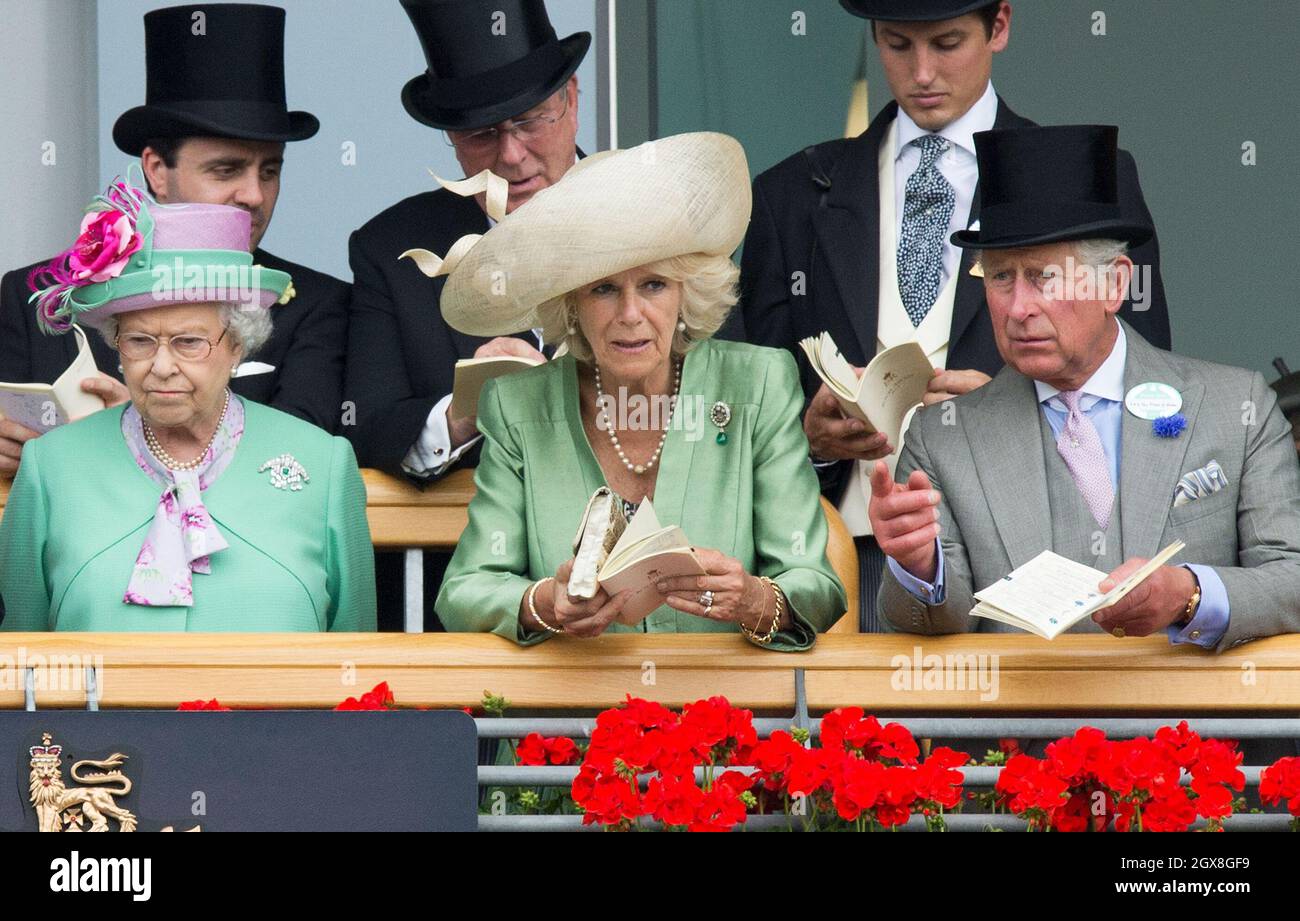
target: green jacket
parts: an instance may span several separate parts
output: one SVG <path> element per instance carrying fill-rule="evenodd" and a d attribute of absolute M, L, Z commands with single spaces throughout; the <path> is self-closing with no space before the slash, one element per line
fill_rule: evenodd
<path fill-rule="evenodd" d="M 121 430 L 122 409 L 106 410 L 54 430 L 27 444 L 0 528 L 0 588 L 6 611 L 0 629 L 12 631 L 374 631 L 376 624 L 373 555 L 365 512 L 366 492 L 349 443 L 285 413 L 245 400 L 245 430 L 230 465 L 203 495 L 204 504 L 229 547 L 211 555 L 211 573 L 193 575 L 193 607 L 150 607 L 125 604 L 122 597 L 160 496 L 160 487 L 137 467 Z M 282 453 L 294 455 L 311 480 L 298 492 L 274 488 L 260 465 Z"/>
<path fill-rule="evenodd" d="M 662 453 L 652 503 L 663 525 L 679 524 L 694 545 L 718 550 L 739 560 L 750 574 L 771 576 L 781 587 L 795 616 L 796 627 L 776 635 L 772 649 L 804 650 L 846 610 L 845 591 L 825 557 L 828 530 L 800 419 L 802 397 L 794 361 L 788 352 L 709 339 L 688 353 L 683 366 L 678 407 Z M 477 424 L 485 439 L 467 524 L 448 569 L 435 608 L 448 631 L 491 632 L 525 643 L 537 642 L 550 634 L 523 634 L 517 621 L 520 601 L 532 582 L 548 576 L 573 555 L 572 541 L 589 497 L 606 482 L 580 423 L 576 360 L 571 355 L 491 381 L 483 388 Z M 635 628 L 612 624 L 610 632 L 706 632 L 738 630 L 736 625 L 695 617 L 662 605 Z M 729 404 L 732 414 L 723 445 L 708 413 L 717 400 Z"/>

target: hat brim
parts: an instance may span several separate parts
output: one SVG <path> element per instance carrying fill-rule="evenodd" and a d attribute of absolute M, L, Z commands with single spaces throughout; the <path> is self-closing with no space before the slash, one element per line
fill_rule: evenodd
<path fill-rule="evenodd" d="M 401 94 L 403 106 L 411 117 L 424 125 L 440 130 L 475 130 L 493 125 L 527 111 L 556 93 L 577 70 L 590 47 L 591 33 L 579 32 L 558 41 L 564 64 L 541 84 L 535 83 L 499 101 L 487 106 L 456 108 L 437 106 L 424 102 L 428 97 L 437 95 L 437 80 L 431 80 L 427 72 L 416 76 L 406 83 Z"/>
<path fill-rule="evenodd" d="M 1077 225 L 1040 234 L 1003 237 L 982 237 L 982 230 L 964 230 L 953 233 L 949 240 L 956 246 L 967 249 L 1009 249 L 1088 239 L 1112 239 L 1121 240 L 1132 246 L 1138 246 L 1150 240 L 1154 233 L 1150 226 L 1124 221 L 1101 221 Z"/>
<path fill-rule="evenodd" d="M 236 105 L 231 107 L 231 112 L 223 116 L 193 111 L 180 107 L 154 106 L 145 105 L 132 108 L 117 118 L 112 133 L 114 142 L 119 149 L 131 156 L 139 156 L 148 142 L 157 138 L 182 138 L 190 136 L 209 136 L 253 141 L 290 142 L 309 139 L 319 131 L 320 123 L 316 116 L 306 111 L 291 111 L 286 113 L 287 123 L 272 124 L 255 119 L 240 120 Z"/>
<path fill-rule="evenodd" d="M 207 303 L 232 303 L 228 287 L 181 287 L 181 298 L 164 298 L 155 293 L 156 277 L 150 270 L 123 276 L 82 290 L 98 289 L 107 296 L 104 301 L 88 309 L 77 309 L 74 293 L 75 322 L 97 329 L 109 318 L 132 311 L 171 306 L 183 306 Z M 246 301 L 232 301 L 243 309 L 269 308 L 277 303 L 292 282 L 288 273 L 257 265 L 259 286 L 251 292 L 252 298 Z M 104 293 L 104 285 L 112 286 Z"/>
<path fill-rule="evenodd" d="M 840 0 L 841 6 L 848 12 L 860 18 L 878 21 L 907 22 L 936 22 L 960 17 L 990 4 L 993 0 L 965 0 L 950 8 L 926 10 L 919 10 L 914 7 L 904 12 L 899 12 L 896 8 L 897 3 L 888 8 L 875 0 Z"/>
<path fill-rule="evenodd" d="M 540 191 L 484 234 L 464 253 L 450 273 L 439 297 L 442 316 L 451 327 L 470 336 L 504 335 L 542 326 L 548 342 L 564 330 L 548 325 L 540 305 L 591 282 L 635 267 L 686 254 L 730 256 L 743 240 L 752 208 L 749 169 L 741 144 L 725 135 L 705 132 L 671 136 L 628 149 L 603 152 L 581 160 L 558 183 Z"/>

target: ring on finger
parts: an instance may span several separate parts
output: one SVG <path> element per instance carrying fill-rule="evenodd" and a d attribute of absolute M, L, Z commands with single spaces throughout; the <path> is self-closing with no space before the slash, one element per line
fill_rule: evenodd
<path fill-rule="evenodd" d="M 705 591 L 700 596 L 698 602 L 704 609 L 707 613 L 711 608 L 714 601 L 714 593 L 711 591 Z"/>

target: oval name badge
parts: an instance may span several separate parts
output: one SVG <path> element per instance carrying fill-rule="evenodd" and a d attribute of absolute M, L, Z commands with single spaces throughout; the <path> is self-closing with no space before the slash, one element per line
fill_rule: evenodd
<path fill-rule="evenodd" d="M 1129 390 L 1125 397 L 1125 407 L 1136 417 L 1146 420 L 1153 420 L 1173 415 L 1181 409 L 1182 403 L 1181 394 L 1174 388 L 1166 384 L 1155 382 L 1147 382 L 1136 386 Z"/>

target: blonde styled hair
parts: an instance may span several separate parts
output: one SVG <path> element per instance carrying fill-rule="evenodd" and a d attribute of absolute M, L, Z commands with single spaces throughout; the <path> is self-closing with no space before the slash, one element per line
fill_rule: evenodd
<path fill-rule="evenodd" d="M 722 325 L 733 306 L 737 303 L 739 270 L 728 256 L 694 253 L 665 259 L 643 266 L 646 271 L 681 284 L 682 292 L 679 321 L 685 323 L 686 330 L 675 329 L 671 349 L 675 357 L 682 357 L 700 341 L 711 337 Z M 593 352 L 577 320 L 578 300 L 576 290 L 548 300 L 538 307 L 538 314 L 546 330 L 563 330 L 560 340 L 577 359 L 586 363 L 592 360 Z"/>

